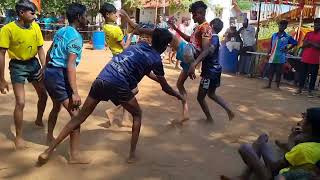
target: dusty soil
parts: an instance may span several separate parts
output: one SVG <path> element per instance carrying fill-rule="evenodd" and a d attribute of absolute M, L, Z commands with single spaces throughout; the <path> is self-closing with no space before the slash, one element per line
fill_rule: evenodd
<path fill-rule="evenodd" d="M 12 114 L 14 107 L 14 96 L 11 87 L 9 95 L 0 95 L 0 179 L 77 179 L 108 179 L 121 180 L 125 179 L 164 180 L 175 179 L 192 180 L 196 179 L 207 180 L 213 180 L 218 179 L 220 174 L 226 174 L 231 176 L 239 174 L 244 166 L 237 153 L 237 149 L 241 143 L 251 142 L 260 134 L 266 131 L 271 137 L 271 141 L 276 138 L 285 139 L 292 125 L 299 120 L 300 113 L 309 107 L 320 105 L 319 98 L 309 99 L 304 96 L 292 96 L 293 87 L 283 86 L 281 91 L 260 89 L 266 82 L 258 79 L 251 79 L 229 75 L 222 75 L 222 86 L 218 89 L 217 93 L 225 98 L 236 112 L 235 121 L 229 122 L 226 114 L 222 108 L 208 100 L 211 111 L 214 115 L 215 124 L 206 124 L 201 120 L 204 116 L 196 100 L 196 95 L 199 82 L 199 78 L 193 81 L 188 80 L 186 86 L 189 93 L 189 98 L 191 120 L 182 128 L 167 126 L 168 121 L 179 118 L 181 106 L 178 101 L 162 92 L 159 85 L 147 78 L 143 79 L 139 86 L 140 91 L 137 97 L 143 111 L 143 125 L 138 146 L 137 153 L 140 159 L 138 163 L 129 165 L 125 163 L 129 149 L 130 129 L 114 126 L 107 130 L 98 125 L 105 121 L 105 110 L 113 106 L 111 102 L 104 102 L 99 104 L 94 112 L 82 126 L 81 143 L 81 148 L 86 156 L 92 159 L 91 165 L 67 165 L 68 151 L 68 139 L 60 146 L 52 159 L 45 165 L 41 167 L 36 166 L 37 157 L 45 148 L 46 127 L 42 129 L 34 126 L 37 99 L 35 92 L 30 84 L 25 86 L 26 94 L 26 105 L 24 113 L 24 136 L 30 148 L 24 151 L 15 151 L 13 143 L 14 131 Z M 96 51 L 85 48 L 82 61 L 78 69 L 77 78 L 81 96 L 84 100 L 95 77 L 110 59 L 111 55 L 105 51 Z M 165 64 L 166 77 L 171 85 L 175 86 L 179 71 L 174 69 L 172 65 Z M 66 111 L 62 109 L 55 131 L 56 136 L 61 129 L 70 119 Z M 49 99 L 44 118 L 46 124 L 52 104 Z M 6 67 L 6 79 L 9 80 L 9 73 Z"/>

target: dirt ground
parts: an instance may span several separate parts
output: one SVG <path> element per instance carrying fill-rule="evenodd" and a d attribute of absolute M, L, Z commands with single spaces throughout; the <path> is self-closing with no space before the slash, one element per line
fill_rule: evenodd
<path fill-rule="evenodd" d="M 98 125 L 105 121 L 105 110 L 113 106 L 111 102 L 104 102 L 99 104 L 94 112 L 82 126 L 81 141 L 81 148 L 86 156 L 93 160 L 90 165 L 67 165 L 68 151 L 68 139 L 60 146 L 52 159 L 45 165 L 41 167 L 36 166 L 37 157 L 45 148 L 46 128 L 36 128 L 33 123 L 36 115 L 36 104 L 37 100 L 35 92 L 30 84 L 26 85 L 26 105 L 24 113 L 24 136 L 30 148 L 24 151 L 15 151 L 13 144 L 14 130 L 12 114 L 14 107 L 14 97 L 11 86 L 9 95 L 0 95 L 0 179 L 21 179 L 25 180 L 62 179 L 78 179 L 147 180 L 168 180 L 175 179 L 192 180 L 196 179 L 207 180 L 213 180 L 218 179 L 220 174 L 224 174 L 232 176 L 239 174 L 244 166 L 237 153 L 237 149 L 241 143 L 251 142 L 260 134 L 266 131 L 271 137 L 271 142 L 276 138 L 285 139 L 292 125 L 299 120 L 300 113 L 307 108 L 320 105 L 319 98 L 309 99 L 304 96 L 292 96 L 293 87 L 283 86 L 281 91 L 260 89 L 266 82 L 262 80 L 223 75 L 222 84 L 217 93 L 222 96 L 229 102 L 236 113 L 235 121 L 229 122 L 226 114 L 220 106 L 208 101 L 215 120 L 215 124 L 204 124 L 201 120 L 204 116 L 196 100 L 196 95 L 199 82 L 199 78 L 193 81 L 188 80 L 186 86 L 189 93 L 189 98 L 191 120 L 182 128 L 167 126 L 168 121 L 179 118 L 181 107 L 178 101 L 162 92 L 159 85 L 147 78 L 143 79 L 139 86 L 140 91 L 137 97 L 143 111 L 143 124 L 137 150 L 137 154 L 140 159 L 138 163 L 129 165 L 125 163 L 129 150 L 130 128 L 119 128 L 115 126 L 107 130 Z M 96 51 L 85 49 L 83 55 L 83 59 L 78 68 L 77 78 L 79 89 L 83 102 L 95 77 L 110 59 L 111 55 L 105 51 Z M 179 71 L 174 69 L 172 65 L 165 64 L 166 77 L 171 85 L 175 86 Z M 55 131 L 56 136 L 61 129 L 70 119 L 66 111 L 62 109 Z M 46 124 L 52 104 L 49 99 L 44 118 Z M 6 67 L 6 79 L 9 80 L 9 73 Z"/>

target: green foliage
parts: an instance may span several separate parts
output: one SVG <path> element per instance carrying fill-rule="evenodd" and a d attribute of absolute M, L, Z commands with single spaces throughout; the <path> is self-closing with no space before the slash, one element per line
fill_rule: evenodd
<path fill-rule="evenodd" d="M 259 39 L 266 39 L 271 38 L 272 34 L 279 31 L 278 25 L 276 21 L 270 21 L 269 23 L 261 27 L 260 28 L 259 35 Z M 293 30 L 293 27 L 288 27 L 286 30 L 286 32 L 289 32 Z"/>
<path fill-rule="evenodd" d="M 17 1 L 13 0 L 1 0 L 0 3 L 0 9 L 14 9 L 15 5 L 15 2 Z"/>
<path fill-rule="evenodd" d="M 251 9 L 252 5 L 252 4 L 253 3 L 248 0 L 237 0 L 237 3 L 239 7 L 242 11 L 246 11 Z"/>

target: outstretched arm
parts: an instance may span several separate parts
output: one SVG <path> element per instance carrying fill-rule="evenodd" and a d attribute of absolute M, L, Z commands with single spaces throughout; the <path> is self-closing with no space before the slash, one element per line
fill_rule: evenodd
<path fill-rule="evenodd" d="M 157 82 L 161 85 L 163 91 L 169 95 L 173 96 L 179 99 L 180 100 L 184 101 L 185 100 L 183 96 L 172 88 L 167 82 L 164 76 L 157 76 L 153 73 L 152 72 L 147 76 L 151 79 Z"/>

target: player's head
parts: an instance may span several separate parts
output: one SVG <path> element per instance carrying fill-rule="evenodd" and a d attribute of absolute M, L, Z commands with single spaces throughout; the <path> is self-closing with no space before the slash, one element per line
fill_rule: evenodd
<path fill-rule="evenodd" d="M 315 18 L 314 21 L 314 31 L 320 31 L 320 18 Z"/>
<path fill-rule="evenodd" d="M 288 21 L 286 20 L 281 20 L 279 23 L 279 32 L 284 32 L 288 25 Z"/>
<path fill-rule="evenodd" d="M 20 20 L 22 20 L 26 23 L 29 24 L 33 22 L 35 18 L 35 15 L 36 7 L 34 3 L 28 0 L 20 0 L 16 3 L 15 8 L 16 12 Z"/>
<path fill-rule="evenodd" d="M 224 25 L 222 21 L 218 18 L 214 18 L 216 19 L 213 19 L 210 23 L 211 28 L 215 31 L 216 35 L 217 34 L 222 30 Z"/>
<path fill-rule="evenodd" d="M 320 108 L 316 107 L 318 108 L 311 108 L 307 109 L 306 113 L 303 118 L 302 124 L 302 128 L 303 132 L 308 132 L 312 134 L 312 136 L 319 138 L 320 138 L 320 130 L 319 132 L 320 126 Z"/>
<path fill-rule="evenodd" d="M 205 19 L 205 18 L 207 6 L 203 1 L 197 1 L 193 3 L 192 3 L 189 8 L 189 12 L 192 13 L 192 17 L 195 23 L 201 23 L 206 20 Z"/>
<path fill-rule="evenodd" d="M 243 27 L 246 28 L 248 27 L 249 23 L 249 22 L 248 18 L 245 18 L 243 23 Z"/>
<path fill-rule="evenodd" d="M 165 51 L 168 45 L 172 40 L 173 37 L 171 33 L 166 29 L 161 28 L 157 28 L 153 31 L 152 36 L 152 46 L 155 50 L 161 54 Z"/>
<path fill-rule="evenodd" d="M 117 11 L 114 5 L 109 3 L 104 3 L 99 11 L 105 19 L 106 21 L 111 22 L 116 22 L 118 17 L 117 16 Z"/>
<path fill-rule="evenodd" d="M 68 21 L 71 24 L 75 23 L 79 23 L 79 26 L 83 27 L 84 26 L 87 24 L 86 13 L 86 7 L 84 5 L 77 3 L 72 3 L 67 7 L 66 14 Z"/>

